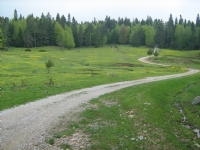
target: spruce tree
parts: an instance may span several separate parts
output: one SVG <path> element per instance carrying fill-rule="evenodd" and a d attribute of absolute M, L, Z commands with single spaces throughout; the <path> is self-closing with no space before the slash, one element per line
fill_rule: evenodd
<path fill-rule="evenodd" d="M 72 19 L 72 25 L 71 26 L 74 39 L 75 45 L 75 47 L 78 47 L 79 45 L 78 32 L 77 28 L 77 24 L 78 24 L 74 17 Z"/>
<path fill-rule="evenodd" d="M 79 27 L 78 40 L 78 45 L 80 48 L 83 44 L 83 28 L 81 23 Z"/>

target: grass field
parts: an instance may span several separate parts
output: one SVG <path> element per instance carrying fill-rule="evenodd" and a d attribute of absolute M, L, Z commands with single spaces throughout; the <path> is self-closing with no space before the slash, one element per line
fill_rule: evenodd
<path fill-rule="evenodd" d="M 91 101 L 91 107 L 79 115 L 79 120 L 68 125 L 65 132 L 61 132 L 60 134 L 70 136 L 74 133 L 80 133 L 80 131 L 89 136 L 91 145 L 92 146 L 87 149 L 147 149 L 151 150 L 158 149 L 176 150 L 199 149 L 196 144 L 200 144 L 200 139 L 198 139 L 196 134 L 193 133 L 193 129 L 200 128 L 200 106 L 193 106 L 191 103 L 195 96 L 199 95 L 200 83 L 200 75 L 193 75 L 193 76 L 174 79 L 153 83 L 145 84 L 128 88 L 109 94 L 107 94 Z M 178 103 L 182 108 L 187 118 L 185 125 L 191 125 L 190 129 L 186 128 L 181 122 L 183 117 L 181 114 L 179 109 L 173 104 Z M 143 137 L 143 140 L 139 140 L 139 137 Z M 72 133 L 68 132 L 72 130 Z"/>
<path fill-rule="evenodd" d="M 91 146 L 86 149 L 143 149 L 152 150 L 156 149 L 177 150 L 199 149 L 200 141 L 192 130 L 196 129 L 200 129 L 200 105 L 191 105 L 192 99 L 200 94 L 200 73 L 194 75 L 130 87 L 119 91 L 104 95 L 96 99 L 91 100 L 88 109 L 79 114 L 76 120 L 66 124 L 62 124 L 63 131 L 59 132 L 55 130 L 50 140 L 53 145 L 56 138 L 69 137 L 76 133 L 82 133 L 88 137 Z M 1 51 L 1 110 L 12 107 L 42 98 L 47 96 L 82 88 L 107 83 L 143 78 L 149 76 L 155 76 L 178 73 L 186 71 L 185 66 L 193 68 L 200 69 L 200 51 L 189 51 L 185 52 L 169 50 L 162 50 L 157 59 L 151 57 L 151 61 L 173 65 L 170 67 L 166 67 L 144 64 L 136 60 L 142 56 L 146 56 L 147 48 L 136 48 L 128 46 L 119 46 L 119 50 L 110 47 L 98 48 L 84 48 L 69 50 L 62 50 L 57 47 L 53 47 L 33 48 L 31 52 L 26 52 L 22 49 L 12 48 L 8 51 Z M 55 64 L 51 69 L 49 75 L 45 67 L 45 63 L 49 58 L 53 60 Z M 73 148 L 69 143 L 61 143 L 62 149 Z M 187 118 L 186 122 L 182 122 L 183 117 L 180 111 L 180 107 Z M 55 85 L 48 86 L 51 77 Z M 48 52 L 39 52 L 40 49 L 46 50 Z"/>
<path fill-rule="evenodd" d="M 62 50 L 57 47 L 50 47 L 32 48 L 30 52 L 25 50 L 24 48 L 10 48 L 9 51 L 0 51 L 1 59 L 1 103 L 0 110 L 12 107 L 29 102 L 52 95 L 73 90 L 96 85 L 120 81 L 131 80 L 142 78 L 149 76 L 155 76 L 180 72 L 186 71 L 181 67 L 164 67 L 144 64 L 139 62 L 137 59 L 146 55 L 147 48 L 134 48 L 130 46 L 119 46 L 118 49 L 113 48 L 109 47 L 97 48 L 79 48 L 71 50 Z M 45 62 L 49 59 L 52 59 L 55 64 L 55 66 L 51 68 L 49 75 L 45 66 Z M 55 85 L 48 86 L 51 77 Z M 47 52 L 38 52 L 41 50 L 45 50 Z"/>
<path fill-rule="evenodd" d="M 200 105 L 191 105 L 192 99 L 200 94 L 200 73 L 195 75 L 153 83 L 151 83 L 135 86 L 111 93 L 92 100 L 86 110 L 79 114 L 77 119 L 65 125 L 61 125 L 63 129 L 61 132 L 55 131 L 52 134 L 52 140 L 66 136 L 70 138 L 74 134 L 82 134 L 83 137 L 88 137 L 91 145 L 85 149 L 107 149 L 105 150 L 113 149 L 138 149 L 153 150 L 157 149 L 168 150 L 186 150 L 190 149 L 197 150 L 199 149 L 200 141 L 197 136 L 193 131 L 195 129 L 200 129 Z M 182 68 L 184 66 L 200 69 L 199 58 L 199 51 L 184 52 L 168 50 L 163 50 L 158 58 L 158 59 L 151 58 L 151 60 L 161 63 L 165 63 Z M 67 148 L 74 148 L 68 143 L 64 143 L 60 145 L 63 149 Z M 180 108 L 182 110 L 187 119 L 186 122 L 183 122 L 183 116 L 180 112 Z M 145 55 L 145 51 L 140 55 Z M 151 66 L 143 66 L 147 68 Z M 175 61 L 171 61 L 172 58 Z M 144 138 L 141 141 L 140 138 Z"/>

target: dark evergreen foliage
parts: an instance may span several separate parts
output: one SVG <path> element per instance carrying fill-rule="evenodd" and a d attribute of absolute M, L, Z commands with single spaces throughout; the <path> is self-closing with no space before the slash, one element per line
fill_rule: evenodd
<path fill-rule="evenodd" d="M 130 44 L 133 46 L 149 46 L 153 47 L 157 45 L 162 48 L 167 48 L 185 50 L 191 50 L 200 49 L 200 21 L 199 14 L 197 14 L 195 23 L 185 19 L 180 15 L 178 19 L 173 20 L 172 14 L 170 14 L 168 22 L 164 22 L 159 19 L 152 20 L 151 16 L 147 16 L 147 20 L 139 20 L 136 18 L 132 21 L 128 18 L 118 18 L 118 20 L 112 19 L 108 16 L 105 17 L 105 20 L 97 21 L 95 17 L 92 22 L 78 23 L 73 16 L 71 20 L 70 12 L 67 17 L 67 20 L 64 15 L 60 16 L 58 12 L 55 19 L 51 17 L 50 13 L 47 13 L 46 17 L 42 12 L 41 17 L 35 17 L 32 13 L 25 18 L 20 14 L 18 18 L 17 10 L 14 10 L 13 18 L 10 19 L 6 17 L 0 17 L 0 26 L 1 32 L 3 39 L 1 38 L 1 42 L 4 47 L 14 46 L 19 47 L 28 47 L 51 46 L 58 45 L 57 41 L 59 36 L 55 34 L 55 25 L 57 21 L 62 27 L 64 32 L 68 28 L 72 31 L 73 39 L 70 39 L 75 42 L 75 47 L 88 46 L 94 46 L 96 47 L 103 46 L 106 44 L 119 44 L 121 43 Z M 64 35 L 60 35 L 61 38 Z M 68 42 L 67 40 L 64 41 Z"/>

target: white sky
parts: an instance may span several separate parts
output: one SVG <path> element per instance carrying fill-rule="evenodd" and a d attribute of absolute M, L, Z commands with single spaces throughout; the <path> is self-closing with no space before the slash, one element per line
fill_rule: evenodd
<path fill-rule="evenodd" d="M 30 14 L 33 13 L 34 16 L 41 16 L 42 12 L 46 15 L 50 11 L 51 16 L 55 18 L 57 13 L 61 15 L 65 15 L 66 20 L 69 12 L 72 19 L 73 15 L 79 23 L 82 21 L 93 21 L 94 17 L 98 20 L 105 20 L 106 15 L 117 20 L 119 17 L 124 18 L 126 17 L 132 20 L 135 18 L 142 19 L 146 20 L 147 16 L 151 16 L 153 20 L 157 18 L 158 19 L 163 19 L 163 21 L 167 21 L 171 12 L 174 20 L 176 16 L 179 20 L 180 13 L 182 15 L 183 19 L 190 20 L 195 22 L 197 14 L 200 14 L 200 0 L 0 0 L 0 16 L 8 17 L 13 19 L 14 9 L 16 9 L 19 17 L 20 14 L 25 17 Z"/>

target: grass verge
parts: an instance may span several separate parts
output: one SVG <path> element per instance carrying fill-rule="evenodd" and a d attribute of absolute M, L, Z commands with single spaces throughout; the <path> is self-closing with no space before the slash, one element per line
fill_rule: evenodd
<path fill-rule="evenodd" d="M 68 125 L 66 130 L 71 131 L 70 135 L 63 132 L 59 133 L 63 136 L 70 136 L 81 132 L 89 136 L 90 144 L 86 145 L 84 149 L 164 149 L 183 150 L 192 149 L 196 150 L 199 149 L 200 141 L 192 130 L 196 128 L 200 129 L 200 105 L 191 105 L 192 101 L 195 96 L 199 95 L 200 83 L 200 73 L 187 77 L 182 77 L 177 79 L 173 79 L 130 87 L 119 91 L 104 95 L 96 99 L 93 99 L 90 103 L 90 108 L 89 108 L 81 113 L 78 120 Z M 182 120 L 183 117 L 178 108 L 173 104 L 178 103 L 181 107 L 187 118 L 187 120 L 183 125 Z M 185 125 L 190 125 L 190 129 L 186 128 Z M 68 144 L 73 148 L 73 143 Z"/>

